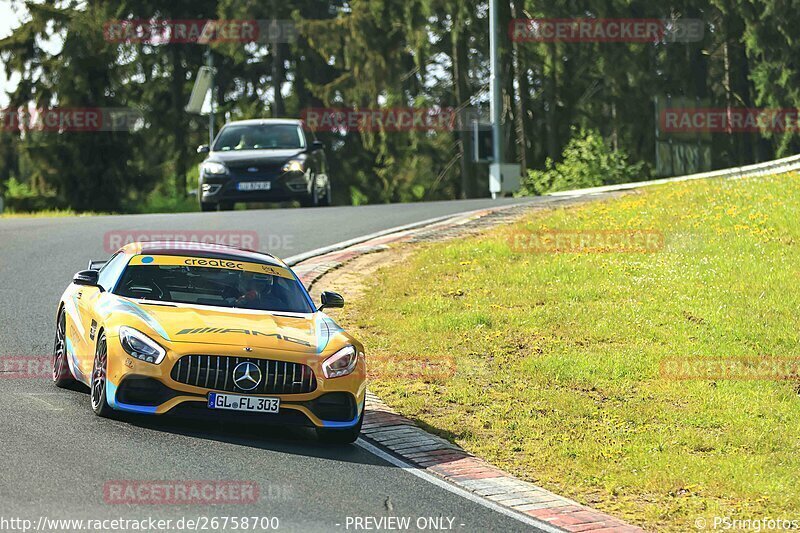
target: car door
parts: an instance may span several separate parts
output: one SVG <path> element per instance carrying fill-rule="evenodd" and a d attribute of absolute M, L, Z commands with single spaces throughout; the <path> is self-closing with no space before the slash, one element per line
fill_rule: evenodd
<path fill-rule="evenodd" d="M 76 295 L 78 312 L 80 319 L 83 333 L 82 348 L 78 354 L 80 369 L 84 375 L 89 376 L 93 368 L 95 351 L 99 332 L 102 326 L 100 314 L 97 309 L 98 301 L 102 298 L 104 293 L 111 292 L 125 267 L 127 256 L 122 253 L 117 253 L 100 269 L 97 287 L 85 286 L 78 287 Z"/>
<path fill-rule="evenodd" d="M 98 326 L 95 314 L 94 307 L 101 294 L 101 289 L 98 287 L 84 286 L 79 286 L 76 293 L 78 317 L 80 322 L 79 333 L 81 334 L 80 349 L 76 345 L 76 354 L 81 372 L 86 376 L 90 376 L 94 358 L 96 339 Z"/>

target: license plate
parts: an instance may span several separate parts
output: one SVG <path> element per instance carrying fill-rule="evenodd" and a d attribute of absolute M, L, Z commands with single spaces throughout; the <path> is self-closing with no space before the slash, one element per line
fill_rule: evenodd
<path fill-rule="evenodd" d="M 280 399 L 278 398 L 241 396 L 228 394 L 210 393 L 208 400 L 208 407 L 211 409 L 216 409 L 240 411 L 268 413 L 279 413 Z"/>
<path fill-rule="evenodd" d="M 267 181 L 261 182 L 242 182 L 238 183 L 238 191 L 265 191 L 271 189 L 271 182 Z"/>

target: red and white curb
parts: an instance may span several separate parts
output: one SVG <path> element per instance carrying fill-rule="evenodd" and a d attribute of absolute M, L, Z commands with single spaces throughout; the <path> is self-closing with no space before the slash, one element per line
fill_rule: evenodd
<path fill-rule="evenodd" d="M 407 242 L 422 232 L 442 231 L 465 224 L 493 213 L 527 205 L 534 207 L 542 204 L 531 202 L 473 211 L 439 218 L 387 230 L 342 243 L 288 258 L 285 261 L 294 271 L 305 285 L 310 288 L 313 283 L 325 274 L 351 260 L 367 253 L 383 250 L 393 243 Z"/>
<path fill-rule="evenodd" d="M 493 503 L 563 530 L 573 532 L 642 532 L 642 529 L 558 495 L 529 482 L 518 479 L 440 437 L 430 434 L 406 418 L 392 410 L 371 393 L 367 395 L 367 408 L 362 434 L 364 438 L 383 447 L 413 466 L 432 474 Z"/>
<path fill-rule="evenodd" d="M 603 533 L 608 532 L 640 532 L 642 529 L 515 477 L 470 454 L 453 443 L 425 431 L 410 420 L 395 412 L 374 395 L 368 392 L 362 435 L 357 444 L 416 475 L 476 502 L 542 530 L 550 532 L 558 531 Z M 287 260 L 307 288 L 325 274 L 364 254 L 386 249 L 390 243 L 406 242 L 422 232 L 443 231 L 512 206 L 476 211 L 434 220 L 427 224 L 417 224 L 410 228 L 398 228 L 363 238 L 343 246 L 336 246 Z"/>

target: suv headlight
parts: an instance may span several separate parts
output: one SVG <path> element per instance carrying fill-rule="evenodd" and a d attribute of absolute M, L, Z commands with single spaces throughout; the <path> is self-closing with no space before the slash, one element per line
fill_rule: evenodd
<path fill-rule="evenodd" d="M 227 174 L 228 171 L 226 166 L 218 162 L 210 161 L 202 164 L 202 169 L 204 173 L 211 175 L 222 175 Z"/>
<path fill-rule="evenodd" d="M 303 161 L 299 160 L 290 160 L 282 168 L 283 172 L 304 172 L 304 165 Z"/>
<path fill-rule="evenodd" d="M 359 355 L 354 347 L 350 345 L 345 347 L 326 359 L 322 365 L 323 373 L 326 378 L 335 378 L 345 376 L 351 374 L 355 369 Z"/>
<path fill-rule="evenodd" d="M 156 342 L 143 333 L 135 329 L 125 326 L 120 326 L 119 333 L 120 342 L 126 353 L 139 360 L 154 364 L 160 364 L 163 360 L 166 354 L 165 350 Z"/>

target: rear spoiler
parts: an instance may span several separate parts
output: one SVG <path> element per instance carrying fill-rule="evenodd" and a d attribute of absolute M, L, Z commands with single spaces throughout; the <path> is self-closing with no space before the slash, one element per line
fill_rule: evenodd
<path fill-rule="evenodd" d="M 100 270 L 107 262 L 107 260 L 90 260 L 88 266 L 88 270 Z"/>

